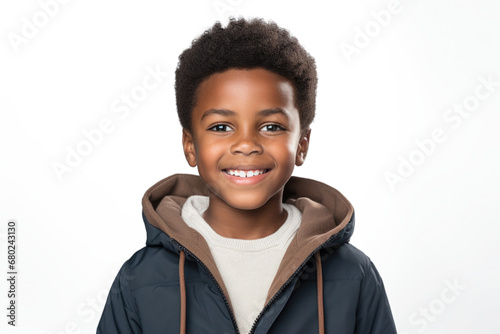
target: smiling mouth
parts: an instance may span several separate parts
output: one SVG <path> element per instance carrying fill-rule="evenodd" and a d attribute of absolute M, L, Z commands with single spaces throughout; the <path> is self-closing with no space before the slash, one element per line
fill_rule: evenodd
<path fill-rule="evenodd" d="M 259 175 L 264 174 L 270 171 L 270 169 L 263 169 L 247 170 L 227 169 L 223 169 L 222 171 L 227 174 L 233 176 L 244 178 L 254 177 L 255 176 Z"/>

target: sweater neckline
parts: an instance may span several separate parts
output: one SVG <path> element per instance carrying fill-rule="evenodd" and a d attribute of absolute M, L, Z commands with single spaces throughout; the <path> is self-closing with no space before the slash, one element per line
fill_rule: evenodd
<path fill-rule="evenodd" d="M 216 247 L 227 248 L 244 252 L 257 252 L 269 249 L 274 247 L 278 248 L 286 244 L 289 239 L 293 237 L 300 225 L 302 215 L 299 209 L 291 204 L 283 203 L 283 207 L 287 212 L 287 219 L 277 231 L 270 235 L 263 238 L 249 240 L 243 239 L 228 238 L 220 235 L 204 220 L 202 215 L 209 205 L 209 196 L 193 195 L 188 197 L 182 208 L 182 217 L 188 226 L 198 231 L 206 240 L 210 247 Z"/>

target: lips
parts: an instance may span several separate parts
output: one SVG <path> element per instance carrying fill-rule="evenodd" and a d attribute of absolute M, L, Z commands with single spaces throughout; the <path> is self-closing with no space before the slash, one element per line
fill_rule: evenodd
<path fill-rule="evenodd" d="M 237 169 L 230 168 L 226 169 L 221 170 L 228 175 L 239 177 L 242 178 L 248 178 L 253 177 L 264 174 L 270 171 L 268 170 L 270 169 Z"/>

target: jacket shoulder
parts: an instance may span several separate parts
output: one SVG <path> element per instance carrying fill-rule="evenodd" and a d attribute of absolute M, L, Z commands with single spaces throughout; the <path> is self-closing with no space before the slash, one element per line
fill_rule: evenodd
<path fill-rule="evenodd" d="M 324 268 L 323 271 L 324 279 L 340 279 L 357 280 L 362 281 L 372 270 L 374 266 L 370 258 L 363 252 L 349 243 L 346 243 L 336 249 L 328 248 L 322 251 L 321 255 Z"/>
<path fill-rule="evenodd" d="M 145 246 L 134 253 L 123 265 L 124 271 L 123 269 L 122 275 L 126 276 L 130 284 L 129 288 L 131 290 L 160 282 L 166 283 L 171 282 L 178 282 L 178 274 L 179 256 L 171 252 L 160 246 Z"/>

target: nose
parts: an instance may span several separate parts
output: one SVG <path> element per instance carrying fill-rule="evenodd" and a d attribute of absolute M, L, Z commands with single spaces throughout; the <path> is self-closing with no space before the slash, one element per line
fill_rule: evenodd
<path fill-rule="evenodd" d="M 239 134 L 235 139 L 234 143 L 231 146 L 231 154 L 240 154 L 247 155 L 256 154 L 260 154 L 263 152 L 263 148 L 261 144 L 258 139 L 258 134 L 254 134 L 249 132 L 245 132 Z"/>

